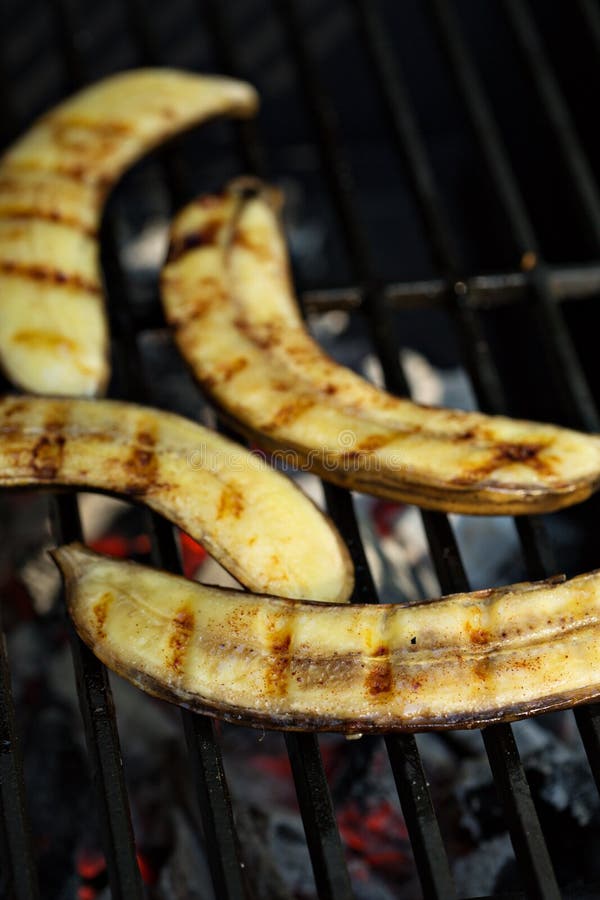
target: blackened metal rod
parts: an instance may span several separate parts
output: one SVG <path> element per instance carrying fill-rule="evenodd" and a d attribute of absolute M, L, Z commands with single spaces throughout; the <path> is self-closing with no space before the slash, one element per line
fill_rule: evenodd
<path fill-rule="evenodd" d="M 600 195 L 594 174 L 582 146 L 564 96 L 544 48 L 532 14 L 527 3 L 522 0 L 503 0 L 507 17 L 533 81 L 544 111 L 550 123 L 563 159 L 563 164 L 570 177 L 577 196 L 578 204 L 585 217 L 586 229 L 593 235 L 596 251 L 600 251 Z"/>
<path fill-rule="evenodd" d="M 452 898 L 454 889 L 448 866 L 448 862 L 428 787 L 427 780 L 414 735 L 385 735 L 386 748 L 409 835 L 414 857 L 425 898 Z M 378 603 L 378 596 L 358 528 L 351 495 L 337 486 L 324 484 L 325 494 L 329 510 L 351 555 L 355 570 L 355 591 L 351 601 L 365 603 Z M 373 751 L 374 743 L 370 742 L 364 749 L 358 745 L 349 752 L 361 750 L 364 757 Z"/>
<path fill-rule="evenodd" d="M 318 893 L 319 900 L 333 900 L 353 897 L 347 867 L 344 858 L 328 785 L 325 777 L 317 735 L 312 733 L 286 732 L 285 740 L 295 784 L 297 796 Z"/>
<path fill-rule="evenodd" d="M 577 353 L 571 339 L 561 309 L 551 300 L 547 268 L 541 257 L 540 248 L 528 213 L 520 192 L 480 78 L 459 28 L 455 11 L 447 0 L 430 0 L 430 4 L 443 48 L 462 100 L 468 113 L 470 123 L 491 177 L 499 203 L 509 223 L 515 248 L 521 259 L 521 264 L 528 277 L 544 345 L 551 361 L 557 393 L 561 400 L 565 419 L 574 425 L 589 431 L 600 431 L 600 418 Z"/>
<path fill-rule="evenodd" d="M 429 163 L 424 143 L 398 61 L 389 41 L 389 34 L 383 21 L 379 0 L 352 0 L 362 41 L 376 78 L 378 88 L 396 148 L 408 169 L 437 266 L 443 276 L 450 282 L 461 276 L 459 255 L 435 181 L 433 170 Z"/>
<path fill-rule="evenodd" d="M 453 285 L 453 291 L 463 295 L 460 306 L 461 310 L 466 307 L 473 312 L 487 310 L 525 301 L 528 290 L 527 280 L 522 272 L 501 272 L 475 275 Z M 445 279 L 432 278 L 424 280 L 384 283 L 381 287 L 386 305 L 391 310 L 448 308 L 448 284 Z M 600 267 L 593 263 L 551 269 L 549 276 L 553 302 L 569 301 L 596 295 L 600 292 Z M 300 293 L 301 308 L 306 312 L 324 312 L 332 310 L 359 310 L 364 308 L 365 297 L 361 287 L 354 285 L 308 287 Z M 137 333 L 160 330 L 166 328 L 163 311 L 156 307 L 151 310 L 131 311 Z"/>
<path fill-rule="evenodd" d="M 0 634 L 0 806 L 2 817 L 2 865 L 4 885 L 8 896 L 20 900 L 36 900 L 39 896 L 38 881 L 32 846 L 30 825 L 25 800 L 25 791 L 21 747 L 16 727 L 14 706 L 4 630 Z"/>
<path fill-rule="evenodd" d="M 496 787 L 502 801 L 509 831 L 528 897 L 534 900 L 560 900 L 562 895 L 557 883 L 552 864 L 511 727 L 507 724 L 499 724 L 482 730 L 482 735 Z M 459 549 L 455 545 L 454 552 L 442 554 L 438 552 L 433 555 L 437 573 L 443 593 L 469 590 L 468 580 L 460 561 Z M 425 524 L 428 537 L 432 543 L 441 538 L 444 547 L 450 548 L 456 542 L 447 518 L 438 513 L 426 513 Z"/>
<path fill-rule="evenodd" d="M 143 889 L 136 854 L 112 694 L 106 668 L 82 642 L 70 623 L 69 632 L 80 708 L 82 717 L 101 827 L 101 833 L 112 897 L 117 900 L 143 900 Z M 66 494 L 55 497 L 55 508 L 58 514 L 54 527 L 59 543 L 83 540 L 76 495 Z"/>
<path fill-rule="evenodd" d="M 217 0 L 200 0 L 201 11 L 206 15 L 216 51 L 217 58 L 227 74 L 236 78 L 243 78 L 244 74 L 238 60 L 238 55 L 225 4 Z M 239 158 L 246 171 L 259 177 L 267 177 L 267 150 L 259 132 L 259 127 L 256 119 L 252 118 L 235 122 Z"/>
<path fill-rule="evenodd" d="M 482 735 L 497 788 L 502 798 L 511 836 L 514 842 L 514 835 L 520 832 L 524 837 L 519 847 L 518 856 L 527 896 L 533 900 L 559 900 L 563 895 L 557 884 L 548 854 L 548 849 L 541 835 L 527 780 L 525 775 L 512 729 L 508 725 L 500 724 L 483 730 Z M 524 857 L 527 861 L 523 866 Z"/>
<path fill-rule="evenodd" d="M 589 706 L 582 706 L 574 710 L 576 720 L 582 739 L 588 760 L 598 790 L 600 793 L 600 705 L 596 703 Z"/>
<path fill-rule="evenodd" d="M 592 40 L 597 50 L 600 50 L 600 10 L 595 1 L 596 0 L 579 0 L 579 5 L 580 11 Z"/>
<path fill-rule="evenodd" d="M 231 900 L 243 900 L 248 896 L 241 873 L 238 843 L 232 817 L 231 802 L 222 759 L 215 732 L 214 722 L 207 717 L 182 711 L 182 717 L 187 745 L 189 749 L 194 779 L 198 796 L 204 830 L 207 856 L 216 897 Z"/>

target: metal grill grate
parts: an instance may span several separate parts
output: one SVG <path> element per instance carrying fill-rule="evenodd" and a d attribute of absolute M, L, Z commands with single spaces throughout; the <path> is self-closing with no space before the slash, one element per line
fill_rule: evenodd
<path fill-rule="evenodd" d="M 578 428 L 600 431 L 597 409 L 578 350 L 565 323 L 562 300 L 588 297 L 600 289 L 600 262 L 554 267 L 544 262 L 528 209 L 514 174 L 493 109 L 451 1 L 431 0 L 428 11 L 513 244 L 516 271 L 473 277 L 456 250 L 428 150 L 378 1 L 350 0 L 355 30 L 368 56 L 372 89 L 386 112 L 390 144 L 409 180 L 438 271 L 437 280 L 386 285 L 378 276 L 370 236 L 362 221 L 351 165 L 305 23 L 303 4 L 293 0 L 277 0 L 272 11 L 288 42 L 298 88 L 311 124 L 313 143 L 356 285 L 344 290 L 311 290 L 304 295 L 306 309 L 358 308 L 365 313 L 389 390 L 408 394 L 407 378 L 398 364 L 398 348 L 390 318 L 395 308 L 440 307 L 451 312 L 480 407 L 489 412 L 510 412 L 480 312 L 492 306 L 528 302 L 550 364 L 559 417 Z M 106 670 L 73 634 L 72 642 L 80 704 L 94 778 L 113 898 L 136 899 L 144 896 L 136 858 L 113 705 Z M 560 151 L 563 166 L 597 255 L 600 250 L 600 202 L 595 180 L 528 5 L 510 0 L 503 8 Z M 211 720 L 184 712 L 182 719 L 195 779 L 216 897 L 245 898 L 247 892 L 218 738 Z M 520 869 L 526 896 L 557 899 L 561 894 L 510 725 L 486 728 L 483 738 Z M 286 741 L 319 898 L 347 898 L 352 890 L 316 736 L 290 733 Z M 24 900 L 40 896 L 25 810 L 23 776 L 4 644 L 0 649 L 0 796 L 2 808 L 2 861 L 7 895 Z M 398 735 L 385 740 L 424 895 L 445 900 L 456 896 L 444 843 L 414 736 Z M 116 361 L 128 399 L 153 403 L 153 395 L 143 380 L 138 342 L 143 331 L 162 325 L 154 312 L 141 324 L 133 310 L 117 252 L 117 222 L 109 215 L 103 230 L 103 253 Z M 46 8 L 64 66 L 64 91 L 72 91 L 92 77 L 81 8 L 67 0 L 51 0 Z M 451 523 L 443 514 L 424 512 L 423 520 L 435 569 L 444 593 L 467 590 L 469 585 Z M 195 26 L 211 44 L 219 69 L 244 78 L 239 43 L 231 27 L 229 6 L 216 0 L 199 4 Z M 376 594 L 349 493 L 325 484 L 327 507 L 351 550 L 357 573 L 355 600 L 374 602 Z M 130 0 L 123 8 L 123 39 L 134 49 L 126 64 L 171 64 L 142 0 Z M 543 522 L 525 518 L 516 523 L 529 578 L 541 578 L 557 570 Z M 268 150 L 255 122 L 236 125 L 238 168 L 267 176 Z M 600 708 L 590 705 L 575 711 L 576 719 L 596 782 L 600 790 Z M 177 147 L 159 156 L 172 207 L 192 197 Z M 180 569 L 172 528 L 157 517 L 148 515 L 156 563 L 175 572 Z M 58 498 L 56 540 L 73 540 L 81 535 L 76 498 Z M 598 47 L 600 43 L 600 16 L 592 2 L 581 2 L 578 10 Z M 23 124 L 14 111 L 8 78 L 3 93 L 8 132 Z M 594 888 L 585 889 L 578 896 L 594 896 Z"/>

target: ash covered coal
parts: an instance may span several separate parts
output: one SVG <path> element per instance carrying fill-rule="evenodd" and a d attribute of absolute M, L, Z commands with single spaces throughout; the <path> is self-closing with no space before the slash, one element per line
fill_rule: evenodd
<path fill-rule="evenodd" d="M 574 717 L 569 713 L 558 713 L 526 721 L 513 725 L 521 758 L 559 884 L 567 892 L 585 884 L 600 883 L 600 861 L 594 849 L 600 837 L 600 801 L 584 751 L 576 730 Z M 489 767 L 483 756 L 475 756 L 465 760 L 458 770 L 454 793 L 461 811 L 460 824 L 471 846 L 458 860 L 454 870 L 459 892 L 473 896 L 523 889 L 507 829 L 502 805 L 492 780 Z"/>

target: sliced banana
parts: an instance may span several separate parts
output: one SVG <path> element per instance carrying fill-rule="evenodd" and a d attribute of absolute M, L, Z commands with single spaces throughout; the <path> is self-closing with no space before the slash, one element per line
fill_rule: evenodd
<path fill-rule="evenodd" d="M 176 415 L 122 402 L 18 397 L 0 399 L 0 487 L 35 486 L 69 486 L 118 494 L 141 502 L 170 520 L 198 541 L 240 582 L 251 590 L 336 602 L 347 600 L 353 588 L 353 572 L 349 556 L 334 526 L 288 478 L 275 471 L 259 456 L 205 428 Z"/>
<path fill-rule="evenodd" d="M 277 214 L 281 199 L 275 191 L 247 179 L 233 183 L 222 196 L 205 197 L 185 208 L 173 223 L 169 258 L 162 274 L 162 300 L 180 350 L 207 393 L 240 431 L 263 447 L 286 454 L 286 461 L 310 468 L 324 478 L 346 487 L 432 509 L 475 514 L 513 514 L 545 512 L 582 501 L 600 484 L 600 438 L 551 425 L 424 406 L 387 394 L 325 355 L 307 333 L 294 299 L 286 250 Z"/>
<path fill-rule="evenodd" d="M 44 394 L 83 396 L 101 394 L 109 377 L 107 326 L 99 261 L 98 227 L 106 193 L 127 167 L 154 146 L 181 130 L 221 113 L 247 117 L 255 112 L 258 98 L 251 85 L 221 77 L 207 77 L 166 69 L 144 69 L 117 74 L 85 89 L 44 115 L 0 159 L 0 362 L 11 381 L 28 391 Z"/>
<path fill-rule="evenodd" d="M 600 694 L 600 572 L 583 575 L 566 582 L 556 580 L 450 596 L 437 601 L 410 605 L 333 605 L 254 595 L 202 585 L 130 562 L 110 560 L 75 544 L 60 548 L 53 554 L 65 577 L 69 610 L 81 637 L 105 664 L 147 692 L 198 711 L 256 727 L 334 731 L 357 733 L 476 727 L 599 698 Z"/>

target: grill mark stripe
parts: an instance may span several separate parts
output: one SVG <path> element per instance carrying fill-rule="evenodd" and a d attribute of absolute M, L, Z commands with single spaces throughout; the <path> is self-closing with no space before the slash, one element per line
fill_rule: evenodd
<path fill-rule="evenodd" d="M 182 607 L 175 615 L 172 621 L 173 629 L 169 637 L 168 644 L 169 654 L 167 658 L 167 667 L 173 671 L 176 675 L 181 676 L 183 673 L 188 647 L 194 632 L 194 616 L 193 611 L 186 607 Z"/>
<path fill-rule="evenodd" d="M 22 161 L 10 160 L 6 165 L 6 171 L 15 172 L 17 177 L 19 172 L 38 172 L 48 175 L 56 175 L 79 184 L 85 184 L 89 187 L 102 189 L 97 202 L 102 203 L 105 190 L 112 186 L 115 177 L 111 174 L 91 172 L 89 166 L 78 164 L 69 165 L 57 163 L 53 165 L 42 164 L 31 161 Z"/>
<path fill-rule="evenodd" d="M 245 507 L 244 497 L 233 485 L 225 485 L 219 498 L 216 518 L 218 520 L 230 516 L 234 518 L 239 518 L 244 511 Z"/>
<path fill-rule="evenodd" d="M 4 221 L 35 220 L 44 221 L 61 225 L 86 236 L 93 238 L 98 238 L 98 229 L 85 224 L 75 216 L 64 214 L 56 210 L 14 206 L 5 206 L 3 209 L 0 201 L 0 219 Z"/>
<path fill-rule="evenodd" d="M 100 640 L 106 640 L 107 634 L 105 627 L 108 612 L 114 600 L 114 596 L 109 592 L 105 592 L 93 607 L 92 611 L 96 622 L 96 637 Z"/>
<path fill-rule="evenodd" d="M 219 365 L 219 374 L 221 383 L 226 383 L 232 379 L 236 375 L 247 367 L 248 363 L 247 359 L 243 357 L 238 357 L 227 363 L 225 362 Z"/>
<path fill-rule="evenodd" d="M 268 651 L 269 655 L 266 661 L 264 677 L 265 691 L 268 696 L 274 698 L 284 698 L 288 692 L 288 683 L 293 655 L 290 649 L 294 625 L 292 616 L 289 614 L 267 622 L 268 640 Z"/>
<path fill-rule="evenodd" d="M 134 443 L 130 453 L 124 464 L 128 479 L 128 489 L 131 494 L 145 493 L 155 483 L 159 465 L 159 460 L 155 450 L 156 442 L 156 434 L 150 425 L 142 423 L 134 438 Z"/>
<path fill-rule="evenodd" d="M 301 396 L 284 405 L 279 408 L 269 422 L 261 427 L 266 431 L 274 430 L 282 426 L 292 424 L 304 413 L 315 406 L 318 400 L 311 396 Z"/>
<path fill-rule="evenodd" d="M 37 478 L 46 481 L 56 481 L 62 466 L 66 439 L 65 431 L 66 419 L 64 407 L 51 403 L 45 417 L 41 435 L 36 441 L 31 451 L 31 467 Z"/>
<path fill-rule="evenodd" d="M 389 658 L 375 659 L 370 663 L 365 676 L 365 689 L 368 695 L 373 699 L 378 699 L 385 700 L 386 696 L 393 690 L 393 674 L 391 662 Z"/>
<path fill-rule="evenodd" d="M 81 290 L 94 295 L 101 295 L 102 291 L 100 285 L 75 274 L 68 274 L 52 267 L 35 264 L 18 263 L 10 260 L 0 260 L 0 274 L 18 277 L 32 281 L 44 283 L 70 290 Z"/>
<path fill-rule="evenodd" d="M 123 136 L 135 134 L 135 130 L 131 123 L 117 120 L 110 121 L 87 119 L 80 116 L 58 114 L 51 114 L 41 121 L 49 127 L 60 142 L 61 134 L 71 129 L 79 129 L 106 136 Z"/>

